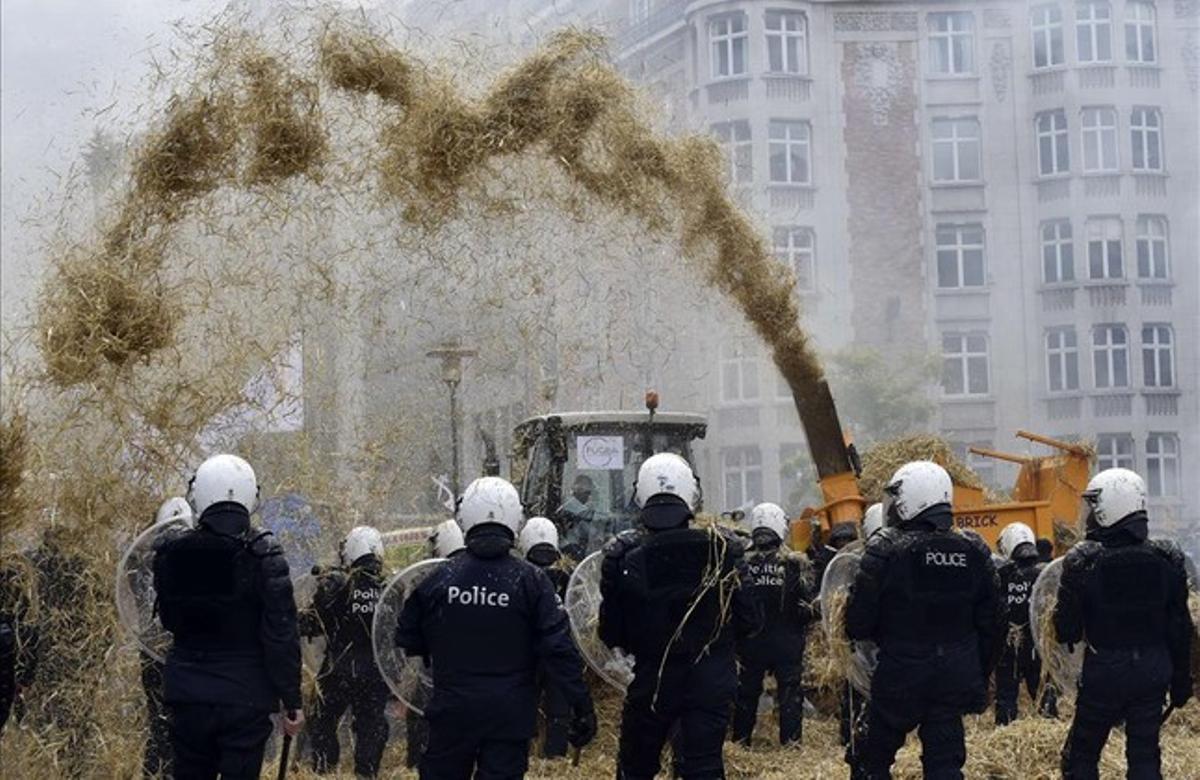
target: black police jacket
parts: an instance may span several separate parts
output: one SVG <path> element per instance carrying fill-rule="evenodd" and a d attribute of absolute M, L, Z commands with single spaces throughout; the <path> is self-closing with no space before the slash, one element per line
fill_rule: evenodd
<path fill-rule="evenodd" d="M 380 677 L 373 658 L 372 629 L 376 607 L 385 586 L 381 561 L 372 554 L 358 560 L 347 570 L 335 569 L 322 573 L 311 605 L 299 614 L 300 635 L 307 637 L 325 636 L 326 641 L 324 673 L 344 668 L 347 673 L 375 678 Z"/>
<path fill-rule="evenodd" d="M 1003 640 L 998 581 L 990 550 L 978 536 L 961 534 L 953 530 L 951 508 L 940 504 L 899 526 L 882 529 L 866 542 L 859 571 L 852 586 L 846 612 L 846 633 L 851 640 L 874 640 L 884 652 L 891 645 L 902 645 L 911 653 L 931 652 L 939 646 L 974 644 L 984 676 L 991 673 Z"/>
<path fill-rule="evenodd" d="M 692 664 L 705 654 L 733 656 L 735 638 L 756 632 L 763 621 L 742 585 L 744 542 L 718 529 L 682 528 L 650 532 L 623 532 L 606 546 L 600 585 L 602 599 L 599 615 L 598 636 L 610 647 L 618 647 L 636 656 L 636 670 L 658 668 L 665 656 L 668 663 Z"/>
<path fill-rule="evenodd" d="M 811 564 L 800 556 L 777 545 L 769 548 L 756 548 L 745 556 L 742 586 L 764 621 L 759 631 L 738 641 L 738 654 L 765 661 L 772 660 L 800 659 L 803 655 L 808 625 L 815 617 L 813 605 L 816 595 Z"/>
<path fill-rule="evenodd" d="M 483 525 L 468 535 L 467 549 L 430 573 L 405 601 L 396 627 L 396 643 L 410 655 L 425 657 L 433 664 L 433 693 L 425 715 L 432 721 L 453 722 L 454 727 L 480 738 L 508 740 L 528 739 L 534 734 L 536 711 L 536 672 L 539 665 L 554 679 L 575 711 L 591 710 L 591 698 L 582 676 L 582 660 L 570 637 L 568 620 L 548 576 L 534 565 L 510 555 L 511 537 Z"/>
<path fill-rule="evenodd" d="M 1006 622 L 1011 626 L 1019 626 L 1027 629 L 1030 621 L 1029 608 L 1029 601 L 1034 584 L 1045 566 L 1035 554 L 1006 562 L 998 568 L 1001 591 L 1003 612 Z"/>
<path fill-rule="evenodd" d="M 1054 616 L 1057 640 L 1069 644 L 1085 641 L 1095 653 L 1166 646 L 1173 669 L 1172 687 L 1190 689 L 1190 657 L 1193 628 L 1187 605 L 1188 586 L 1183 554 L 1173 542 L 1148 539 L 1148 521 L 1145 513 L 1136 513 L 1109 528 L 1090 529 L 1086 540 L 1074 546 L 1064 559 Z"/>
<path fill-rule="evenodd" d="M 270 710 L 300 708 L 300 654 L 297 617 L 287 561 L 272 534 L 251 528 L 247 511 L 239 505 L 223 502 L 207 509 L 196 529 L 165 539 L 155 551 L 154 576 L 158 610 L 164 627 L 173 633 L 173 643 L 164 668 L 165 701 L 169 703 L 231 704 Z"/>

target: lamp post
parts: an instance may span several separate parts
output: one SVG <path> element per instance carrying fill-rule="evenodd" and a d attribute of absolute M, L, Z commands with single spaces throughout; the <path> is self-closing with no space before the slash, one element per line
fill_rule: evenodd
<path fill-rule="evenodd" d="M 447 342 L 427 352 L 426 357 L 441 359 L 440 377 L 449 389 L 452 456 L 451 488 L 456 499 L 460 492 L 459 472 L 459 450 L 457 389 L 461 382 L 463 361 L 477 355 L 477 351 L 463 347 L 459 341 L 455 339 Z"/>

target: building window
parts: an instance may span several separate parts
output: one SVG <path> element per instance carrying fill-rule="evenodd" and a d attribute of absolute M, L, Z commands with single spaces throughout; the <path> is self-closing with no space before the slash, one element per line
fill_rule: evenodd
<path fill-rule="evenodd" d="M 796 74 L 804 74 L 808 72 L 807 57 L 807 25 L 805 16 L 800 13 L 777 11 L 767 11 L 765 15 L 765 30 L 768 66 L 768 71 L 773 73 Z"/>
<path fill-rule="evenodd" d="M 1093 354 L 1094 382 L 1097 389 L 1125 388 L 1129 386 L 1129 362 L 1128 335 L 1124 325 L 1098 325 L 1093 330 Z"/>
<path fill-rule="evenodd" d="M 1179 443 L 1177 435 L 1166 433 L 1150 433 L 1146 441 L 1146 479 L 1148 494 L 1154 497 L 1179 496 Z"/>
<path fill-rule="evenodd" d="M 1089 278 L 1093 280 L 1124 279 L 1121 227 L 1120 220 L 1115 218 L 1091 219 L 1087 224 L 1087 239 Z"/>
<path fill-rule="evenodd" d="M 1173 333 L 1169 325 L 1161 324 L 1145 324 L 1142 329 L 1142 354 L 1144 386 L 1150 388 L 1170 388 L 1174 386 Z"/>
<path fill-rule="evenodd" d="M 1046 343 L 1048 388 L 1051 393 L 1076 391 L 1080 388 L 1077 335 L 1073 327 L 1051 329 L 1047 332 Z"/>
<path fill-rule="evenodd" d="M 1049 284 L 1075 281 L 1072 227 L 1069 220 L 1057 220 L 1042 224 L 1041 232 L 1044 281 Z"/>
<path fill-rule="evenodd" d="M 1080 63 L 1096 63 L 1112 61 L 1111 42 L 1111 9 L 1108 3 L 1100 0 L 1087 0 L 1076 5 L 1077 54 Z"/>
<path fill-rule="evenodd" d="M 1082 115 L 1082 131 L 1084 156 L 1083 167 L 1085 173 L 1108 172 L 1116 172 L 1118 167 L 1117 140 L 1117 115 L 1114 109 L 1106 107 L 1084 108 Z"/>
<path fill-rule="evenodd" d="M 1152 64 L 1157 61 L 1155 42 L 1155 10 L 1154 3 L 1130 0 L 1126 5 L 1125 16 L 1125 38 L 1126 58 L 1130 63 Z"/>
<path fill-rule="evenodd" d="M 1042 68 L 1065 64 L 1062 10 L 1058 5 L 1048 4 L 1034 7 L 1032 13 L 1034 68 Z"/>
<path fill-rule="evenodd" d="M 980 125 L 976 118 L 962 118 L 960 119 L 934 119 L 933 124 L 933 158 L 934 180 L 940 182 L 975 182 L 981 179 L 980 148 Z"/>
<path fill-rule="evenodd" d="M 984 263 L 984 237 L 982 225 L 977 224 L 965 225 L 938 225 L 936 231 L 936 251 L 938 284 L 939 288 L 981 287 L 985 284 Z"/>
<path fill-rule="evenodd" d="M 729 181 L 736 183 L 747 183 L 753 181 L 753 150 L 750 123 L 745 119 L 712 124 L 712 132 L 722 147 L 729 165 Z"/>
<path fill-rule="evenodd" d="M 748 72 L 748 37 L 746 17 L 741 13 L 714 17 L 709 22 L 709 35 L 711 44 L 712 72 L 713 78 L 723 78 L 742 75 Z"/>
<path fill-rule="evenodd" d="M 797 290 L 810 291 L 814 286 L 815 252 L 815 239 L 813 231 L 807 227 L 776 227 L 773 232 L 774 253 L 777 259 L 794 272 L 797 282 Z"/>
<path fill-rule="evenodd" d="M 1044 176 L 1067 173 L 1070 169 L 1068 128 L 1065 110 L 1061 109 L 1039 113 L 1036 118 L 1036 130 L 1038 142 L 1039 172 Z"/>
<path fill-rule="evenodd" d="M 1113 468 L 1119 468 L 1134 469 L 1134 442 L 1131 434 L 1100 434 L 1097 438 L 1097 451 L 1096 466 L 1098 471 Z"/>
<path fill-rule="evenodd" d="M 940 12 L 927 14 L 931 71 L 936 74 L 958 75 L 972 73 L 974 69 L 974 52 L 973 15 L 969 12 Z"/>
<path fill-rule="evenodd" d="M 1165 217 L 1149 215 L 1138 216 L 1136 244 L 1138 273 L 1140 279 L 1167 279 L 1169 274 L 1167 223 Z"/>
<path fill-rule="evenodd" d="M 1139 107 L 1132 110 L 1130 123 L 1132 156 L 1132 166 L 1135 171 L 1150 172 L 1159 172 L 1163 170 L 1161 135 L 1161 117 L 1159 111 L 1153 108 Z"/>
<path fill-rule="evenodd" d="M 769 128 L 770 179 L 772 183 L 783 184 L 800 184 L 807 185 L 811 183 L 810 153 L 811 149 L 811 130 L 808 122 L 789 120 L 770 120 Z"/>
<path fill-rule="evenodd" d="M 943 370 L 942 384 L 944 395 L 951 396 L 986 395 L 989 391 L 989 373 L 987 336 L 981 333 L 947 333 L 942 336 Z"/>
<path fill-rule="evenodd" d="M 727 448 L 721 451 L 725 509 L 730 510 L 748 507 L 761 501 L 763 496 L 762 456 L 760 451 L 756 446 Z"/>
<path fill-rule="evenodd" d="M 721 398 L 724 403 L 736 403 L 756 400 L 759 396 L 758 359 L 752 350 L 743 344 L 733 345 L 726 344 L 721 346 L 721 379 L 722 385 Z"/>

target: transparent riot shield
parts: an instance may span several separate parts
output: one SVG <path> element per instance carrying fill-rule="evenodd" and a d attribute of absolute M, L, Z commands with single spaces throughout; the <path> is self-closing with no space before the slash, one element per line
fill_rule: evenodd
<path fill-rule="evenodd" d="M 600 577 L 604 551 L 597 551 L 587 556 L 575 569 L 570 578 L 566 592 L 565 607 L 569 617 L 573 637 L 586 662 L 603 680 L 623 694 L 633 678 L 634 657 L 619 650 L 613 650 L 603 643 L 598 636 L 598 624 L 600 601 Z"/>
<path fill-rule="evenodd" d="M 171 634 L 162 627 L 156 611 L 156 594 L 153 581 L 153 564 L 157 545 L 168 538 L 186 531 L 188 527 L 183 519 L 173 519 L 151 526 L 140 533 L 128 547 L 118 563 L 115 586 L 116 606 L 120 625 L 137 643 L 140 649 L 156 661 L 163 663 L 172 642 Z"/>
<path fill-rule="evenodd" d="M 871 680 L 877 664 L 877 648 L 874 643 L 866 641 L 852 642 L 845 637 L 845 610 L 849 595 L 849 589 L 857 574 L 861 560 L 861 548 L 842 550 L 831 560 L 824 573 L 821 584 L 822 625 L 829 645 L 836 661 L 842 666 L 847 679 L 858 692 L 869 697 Z"/>
<path fill-rule="evenodd" d="M 1034 583 L 1029 600 L 1030 625 L 1033 641 L 1043 665 L 1043 672 L 1056 687 L 1060 696 L 1069 700 L 1074 698 L 1083 663 L 1084 643 L 1080 641 L 1072 650 L 1055 638 L 1053 626 L 1053 614 L 1058 596 L 1058 589 L 1062 574 L 1063 558 L 1057 558 L 1047 564 Z"/>
<path fill-rule="evenodd" d="M 314 675 L 319 673 L 324 659 L 326 647 L 326 640 L 324 636 L 309 637 L 301 636 L 301 656 L 304 666 Z M 319 584 L 319 576 L 307 571 L 293 581 L 293 593 L 298 613 L 302 613 L 311 607 Z"/>
<path fill-rule="evenodd" d="M 432 693 L 432 672 L 424 659 L 408 655 L 395 644 L 396 627 L 407 596 L 431 573 L 447 559 L 433 558 L 414 563 L 397 574 L 388 583 L 376 607 L 372 629 L 372 638 L 375 660 L 383 678 L 391 690 L 409 710 L 421 715 Z"/>

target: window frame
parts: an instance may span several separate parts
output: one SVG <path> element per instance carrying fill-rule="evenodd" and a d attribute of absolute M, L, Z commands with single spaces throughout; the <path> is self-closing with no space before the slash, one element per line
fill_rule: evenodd
<path fill-rule="evenodd" d="M 941 338 L 942 374 L 941 385 L 943 398 L 952 399 L 977 399 L 991 396 L 990 345 L 990 339 L 985 331 L 951 331 L 943 332 Z M 957 363 L 960 370 L 961 392 L 952 392 L 947 389 L 947 366 L 952 362 Z M 973 390 L 972 365 L 979 365 L 981 360 L 983 369 L 983 390 Z M 959 350 L 947 352 L 947 339 L 959 339 Z M 976 351 L 971 348 L 970 339 L 982 339 L 982 351 Z"/>
<path fill-rule="evenodd" d="M 769 163 L 768 184 L 778 186 L 812 186 L 813 180 L 812 157 L 812 126 L 810 121 L 799 119 L 785 119 L 773 118 L 768 120 L 768 159 Z M 782 148 L 788 179 L 777 179 L 775 167 L 776 154 Z M 798 181 L 792 179 L 796 159 L 800 159 L 805 178 Z M 803 130 L 803 138 L 793 138 L 791 134 L 796 127 Z M 781 128 L 784 134 L 781 138 L 776 135 L 776 130 Z M 803 149 L 803 154 L 797 158 L 795 149 Z"/>
<path fill-rule="evenodd" d="M 976 75 L 975 38 L 975 22 L 974 13 L 970 11 L 957 10 L 955 11 L 935 11 L 926 13 L 926 32 L 928 41 L 929 75 L 937 77 L 956 77 Z M 966 20 L 966 26 L 963 30 L 955 27 L 955 20 Z M 943 20 L 948 24 L 944 29 L 939 23 Z"/>
<path fill-rule="evenodd" d="M 1154 389 L 1175 389 L 1177 380 L 1174 331 L 1171 323 L 1155 322 L 1146 322 L 1141 327 L 1141 354 L 1143 373 L 1143 387 Z M 1153 336 L 1147 341 L 1148 332 Z"/>
<path fill-rule="evenodd" d="M 1171 432 L 1152 432 L 1147 433 L 1145 444 L 1145 467 L 1147 495 L 1154 498 L 1177 498 L 1181 496 L 1181 447 L 1178 434 Z M 1165 443 L 1170 443 L 1170 447 L 1162 447 Z M 1173 483 L 1170 487 L 1165 483 Z"/>
<path fill-rule="evenodd" d="M 808 18 L 804 12 L 784 9 L 767 9 L 764 13 L 763 22 L 764 26 L 765 72 L 773 75 L 796 76 L 809 76 Z M 772 39 L 778 39 L 779 53 L 782 67 L 777 69 L 772 66 Z M 796 41 L 796 63 L 789 63 L 789 41 Z M 799 28 L 794 30 L 787 27 L 788 19 L 799 19 Z M 780 27 L 771 27 L 773 16 L 779 20 Z M 789 64 L 795 65 L 794 69 L 788 68 Z"/>
<path fill-rule="evenodd" d="M 1137 173 L 1163 173 L 1165 169 L 1165 160 L 1163 138 L 1163 126 L 1162 112 L 1155 106 L 1134 106 L 1130 112 L 1131 169 Z M 1157 154 L 1157 166 L 1149 165 L 1151 150 Z M 1143 158 L 1140 166 L 1138 161 L 1139 155 Z"/>
<path fill-rule="evenodd" d="M 710 63 L 710 76 L 713 81 L 746 77 L 749 73 L 749 24 L 747 14 L 739 11 L 711 15 L 707 20 Z M 729 73 L 719 72 L 720 58 L 717 51 L 724 48 L 728 57 Z M 737 44 L 741 42 L 740 70 L 738 69 Z M 735 20 L 741 23 L 741 29 L 733 30 Z M 728 25 L 723 33 L 718 31 L 719 25 Z"/>
<path fill-rule="evenodd" d="M 1046 357 L 1046 382 L 1047 392 L 1053 395 L 1059 395 L 1079 393 L 1082 384 L 1080 375 L 1078 334 L 1074 326 L 1061 326 L 1047 329 L 1044 341 Z M 1055 366 L 1057 362 L 1061 387 L 1055 387 Z M 1069 381 L 1071 374 L 1069 367 L 1074 368 L 1074 384 Z M 1066 343 L 1066 337 L 1070 337 L 1072 343 Z"/>
<path fill-rule="evenodd" d="M 1135 65 L 1152 66 L 1158 65 L 1158 44 L 1156 30 L 1157 10 L 1154 3 L 1141 0 L 1127 0 L 1125 5 L 1124 28 L 1125 59 L 1127 63 Z M 1148 13 L 1148 17 L 1143 17 L 1134 12 L 1136 8 Z M 1132 48 L 1136 56 L 1130 56 Z"/>
<path fill-rule="evenodd" d="M 725 153 L 728 166 L 729 183 L 739 185 L 752 183 L 754 179 L 753 150 L 753 130 L 750 121 L 746 119 L 734 119 L 725 121 L 715 122 L 710 125 L 710 131 Z M 744 128 L 746 132 L 745 138 L 739 138 L 737 131 Z"/>
<path fill-rule="evenodd" d="M 1129 330 L 1124 323 L 1101 323 L 1092 327 L 1092 357 L 1093 387 L 1098 390 L 1127 391 L 1131 386 L 1131 356 Z M 1118 384 L 1116 378 L 1118 365 L 1116 357 L 1118 353 L 1123 353 L 1124 359 L 1122 368 L 1123 382 Z M 1113 339 L 1114 334 L 1122 334 L 1123 341 L 1119 343 Z M 1100 368 L 1102 354 L 1104 363 L 1103 383 Z M 1106 335 L 1102 344 L 1099 337 L 1102 333 Z"/>
<path fill-rule="evenodd" d="M 1061 6 L 1056 3 L 1047 3 L 1031 8 L 1031 22 L 1033 67 L 1036 71 L 1065 66 L 1066 62 L 1064 17 Z M 1043 65 L 1038 63 L 1038 51 L 1039 37 L 1045 47 L 1046 61 Z M 1055 11 L 1058 17 L 1056 22 L 1046 12 Z M 1058 47 L 1056 61 L 1054 45 L 1056 36 Z"/>
<path fill-rule="evenodd" d="M 1084 174 L 1103 175 L 1111 175 L 1120 171 L 1119 137 L 1119 123 L 1117 111 L 1114 106 L 1084 106 L 1081 111 L 1082 170 Z M 1089 163 L 1089 137 L 1094 138 L 1096 160 L 1098 167 Z M 1112 162 L 1110 167 L 1106 161 L 1106 151 L 1111 151 Z M 1111 123 L 1104 122 L 1105 119 L 1111 119 Z"/>
<path fill-rule="evenodd" d="M 800 225 L 778 225 L 772 229 L 772 248 L 777 260 L 791 269 L 797 281 L 796 290 L 803 292 L 812 292 L 815 288 L 816 257 L 815 246 L 816 242 L 815 231 L 812 227 Z M 803 277 L 797 270 L 798 258 L 806 258 L 807 274 Z M 797 244 L 795 240 L 798 235 L 807 237 L 807 246 Z M 785 237 L 785 243 L 780 243 L 780 237 Z"/>
<path fill-rule="evenodd" d="M 1041 224 L 1039 233 L 1041 251 L 1043 282 L 1049 284 L 1076 283 L 1073 226 L 1069 218 L 1046 220 Z M 1055 278 L 1050 278 L 1047 254 L 1047 248 L 1052 248 L 1055 272 Z M 1048 239 L 1046 230 L 1052 230 L 1053 234 Z M 1064 269 L 1069 270 L 1069 275 L 1063 273 Z M 1064 254 L 1070 255 L 1064 258 Z"/>
<path fill-rule="evenodd" d="M 958 184 L 976 185 L 983 183 L 982 130 L 982 126 L 977 116 L 963 116 L 959 117 L 936 117 L 932 119 L 931 136 L 932 152 L 931 165 L 934 183 L 951 185 Z M 938 169 L 938 146 L 950 146 L 953 169 L 951 178 L 940 176 Z M 962 148 L 973 145 L 974 153 L 974 160 L 977 176 L 973 178 L 963 178 L 962 173 L 965 158 Z M 949 126 L 951 130 L 950 136 L 938 138 L 938 126 Z M 974 136 L 959 134 L 960 126 L 974 127 Z"/>
<path fill-rule="evenodd" d="M 1070 159 L 1069 124 L 1065 109 L 1060 108 L 1038 112 L 1035 116 L 1035 133 L 1038 155 L 1038 175 L 1043 178 L 1070 175 Z M 1052 170 L 1045 171 L 1046 156 L 1045 152 L 1048 147 Z M 1050 127 L 1043 130 L 1042 123 L 1044 119 L 1050 119 Z M 1047 147 L 1043 145 L 1045 141 L 1049 142 Z"/>
<path fill-rule="evenodd" d="M 1076 3 L 1076 51 L 1077 61 L 1082 65 L 1106 65 L 1114 62 L 1112 48 L 1112 35 L 1113 17 L 1111 4 L 1105 0 L 1082 0 Z M 1107 48 L 1107 57 L 1099 57 L 1102 41 Z M 1087 31 L 1087 47 L 1089 54 L 1085 59 L 1084 34 L 1085 27 Z M 1098 15 L 1098 10 L 1105 10 L 1105 16 Z M 1083 16 L 1084 9 L 1088 9 L 1088 16 Z M 1100 32 L 1101 28 L 1105 30 L 1102 38 Z"/>
<path fill-rule="evenodd" d="M 1131 433 L 1098 433 L 1096 441 L 1096 467 L 1098 471 L 1110 468 L 1126 468 L 1134 471 L 1136 465 L 1135 441 Z M 1107 451 L 1109 442 L 1113 445 L 1111 452 Z M 1121 444 L 1128 444 L 1124 449 Z"/>
<path fill-rule="evenodd" d="M 1171 279 L 1171 267 L 1169 229 L 1168 219 L 1163 215 L 1155 214 L 1140 214 L 1137 218 L 1135 230 L 1135 254 L 1137 265 L 1137 278 L 1141 281 L 1165 281 Z M 1145 246 L 1145 256 L 1149 266 L 1147 269 L 1150 273 L 1143 273 L 1143 246 Z M 1161 232 L 1156 234 L 1149 226 L 1157 225 Z M 1161 247 L 1161 257 L 1155 250 Z M 1161 273 L 1157 273 L 1161 261 Z"/>
<path fill-rule="evenodd" d="M 1101 216 L 1088 219 L 1085 226 L 1085 243 L 1087 258 L 1087 277 L 1089 281 L 1103 282 L 1126 281 L 1127 272 L 1123 241 L 1123 224 L 1120 218 L 1111 216 Z M 1097 241 L 1100 245 L 1100 261 L 1102 273 L 1096 276 L 1092 245 Z M 1116 265 L 1116 273 L 1112 273 Z"/>
<path fill-rule="evenodd" d="M 756 472 L 758 476 L 758 488 L 761 495 L 765 490 L 762 448 L 756 445 L 741 445 L 722 448 L 720 452 L 722 495 L 726 511 L 747 506 L 757 501 L 763 501 L 763 496 L 749 496 L 749 477 Z M 730 500 L 729 491 L 730 476 L 736 476 L 738 483 L 738 491 L 742 500 L 736 504 Z M 757 457 L 757 462 L 746 462 L 749 455 Z M 735 455 L 737 462 L 730 462 Z"/>
<path fill-rule="evenodd" d="M 722 405 L 729 406 L 751 404 L 761 400 L 761 378 L 759 374 L 759 361 L 757 353 L 747 342 L 738 342 L 723 342 L 719 348 L 719 365 L 720 398 Z M 737 386 L 736 394 L 728 393 L 727 371 L 736 371 L 735 381 Z M 748 385 L 753 387 L 748 392 Z"/>
<path fill-rule="evenodd" d="M 985 288 L 988 284 L 987 274 L 986 235 L 982 223 L 942 223 L 936 225 L 934 230 L 935 260 L 935 272 L 938 290 L 976 290 Z M 954 284 L 943 284 L 942 263 L 943 253 L 952 253 L 954 257 Z M 967 284 L 968 253 L 978 252 L 978 284 Z M 966 235 L 968 231 L 978 231 L 978 241 L 967 241 Z M 953 231 L 953 243 L 942 243 L 943 234 Z"/>

